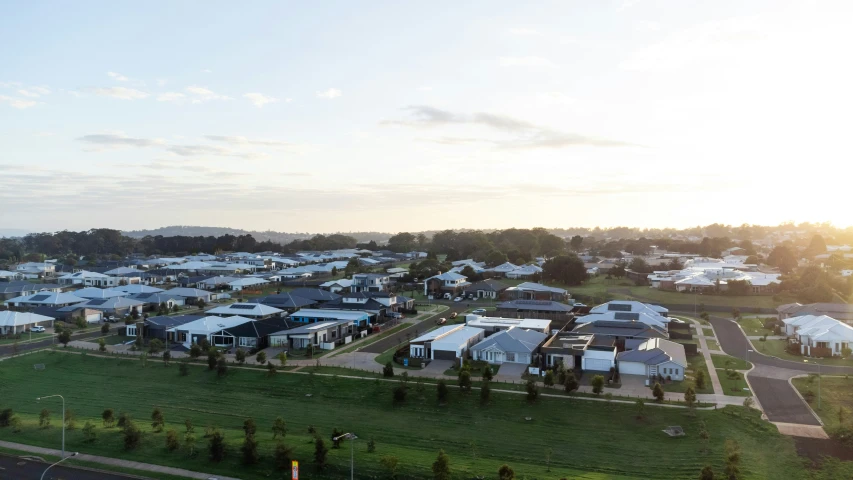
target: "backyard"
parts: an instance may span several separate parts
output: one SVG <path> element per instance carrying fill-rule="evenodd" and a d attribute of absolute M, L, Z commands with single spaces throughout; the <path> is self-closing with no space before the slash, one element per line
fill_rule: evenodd
<path fill-rule="evenodd" d="M 320 473 L 312 463 L 314 444 L 308 429 L 310 424 L 327 440 L 333 428 L 356 432 L 355 465 L 357 478 L 387 477 L 378 459 L 385 455 L 399 458 L 398 478 L 426 478 L 439 449 L 447 451 L 455 479 L 478 475 L 493 476 L 501 464 L 510 464 L 520 478 L 640 479 L 694 478 L 706 463 L 723 471 L 723 442 L 731 438 L 741 445 L 743 478 L 809 479 L 805 465 L 796 455 L 792 439 L 780 435 L 773 426 L 759 419 L 759 412 L 736 407 L 696 412 L 694 417 L 685 410 L 647 406 L 639 420 L 635 406 L 543 397 L 531 406 L 523 395 L 493 392 L 489 406 L 481 407 L 477 393 L 466 395 L 452 388 L 447 406 L 437 406 L 434 389 L 426 384 L 422 390 L 410 381 L 406 403 L 395 407 L 390 394 L 395 383 L 284 373 L 269 377 L 260 371 L 231 369 L 224 379 L 200 366 L 191 366 L 188 377 L 179 376 L 177 366 L 166 368 L 155 362 L 143 368 L 138 361 L 55 352 L 33 354 L 6 360 L 0 373 L 0 408 L 12 408 L 23 420 L 22 432 L 13 433 L 11 428 L 0 428 L 0 439 L 55 448 L 59 443 L 59 403 L 33 401 L 36 396 L 61 392 L 76 417 L 78 428 L 67 433 L 67 449 L 250 479 L 263 479 L 273 476 L 271 422 L 281 415 L 289 425 L 285 443 L 294 449 L 293 458 L 300 461 L 305 478 L 342 478 L 349 469 L 349 448 L 329 449 L 329 466 Z M 199 453 L 191 458 L 183 448 L 171 453 L 164 448 L 165 433 L 153 433 L 148 421 L 154 408 L 162 409 L 168 429 L 177 429 L 183 439 L 184 419 L 193 420 Z M 100 416 L 105 407 L 130 414 L 143 432 L 142 444 L 134 451 L 124 452 L 119 428 L 103 428 Z M 243 420 L 251 415 L 257 423 L 261 464 L 248 468 L 239 463 Z M 224 434 L 228 447 L 225 459 L 218 465 L 207 460 L 205 427 L 216 425 Z M 84 443 L 81 428 L 86 419 L 94 422 L 99 437 L 92 443 Z M 659 431 L 668 425 L 682 425 L 689 435 L 673 440 Z M 710 453 L 704 453 L 698 433 L 700 420 L 708 426 Z M 52 427 L 38 428 L 38 413 L 43 407 L 52 410 Z M 369 439 L 376 441 L 376 453 L 366 452 Z M 46 369 L 33 371 L 34 363 L 43 363 Z M 612 455 L 629 449 L 632 455 Z"/>

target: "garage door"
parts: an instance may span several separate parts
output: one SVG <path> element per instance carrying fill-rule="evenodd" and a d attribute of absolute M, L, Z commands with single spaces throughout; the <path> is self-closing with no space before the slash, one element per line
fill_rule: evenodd
<path fill-rule="evenodd" d="M 584 370 L 607 371 L 611 368 L 611 364 L 609 360 L 605 359 L 584 359 Z"/>
<path fill-rule="evenodd" d="M 439 360 L 456 360 L 456 351 L 451 351 L 437 350 L 433 349 L 432 351 L 434 359 Z"/>
<path fill-rule="evenodd" d="M 102 315 L 101 313 L 93 313 L 95 314 L 90 314 L 86 316 L 86 319 L 88 323 L 96 323 L 101 321 Z"/>
<path fill-rule="evenodd" d="M 620 374 L 639 375 L 646 375 L 646 368 L 645 364 L 637 362 L 619 362 L 619 370 Z"/>

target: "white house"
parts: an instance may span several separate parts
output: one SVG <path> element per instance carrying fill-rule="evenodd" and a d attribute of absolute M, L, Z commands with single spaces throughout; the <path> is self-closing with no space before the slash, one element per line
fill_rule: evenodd
<path fill-rule="evenodd" d="M 677 381 L 684 380 L 684 372 L 688 365 L 683 345 L 664 339 L 654 338 L 641 343 L 636 349 L 619 353 L 616 358 L 620 375 L 642 375 L 650 378 L 658 375 Z"/>
<path fill-rule="evenodd" d="M 5 334 L 15 334 L 26 331 L 37 325 L 48 326 L 52 326 L 54 318 L 38 314 L 10 311 L 0 311 L 0 333 Z"/>
<path fill-rule="evenodd" d="M 71 292 L 76 296 L 86 299 L 102 299 L 107 298 L 128 296 L 129 294 L 125 292 L 108 289 L 103 289 L 95 287 L 87 287 Z"/>
<path fill-rule="evenodd" d="M 513 328 L 520 328 L 526 330 L 534 330 L 546 334 L 550 334 L 550 328 L 551 320 L 547 319 L 523 319 L 495 317 L 486 317 L 474 314 L 465 315 L 466 325 L 482 329 L 489 335 L 503 330 L 507 330 Z"/>
<path fill-rule="evenodd" d="M 593 313 L 583 316 L 577 317 L 576 322 L 578 324 L 592 323 L 600 321 L 617 322 L 640 322 L 652 326 L 667 330 L 671 319 L 653 313 L 648 311 L 634 312 L 609 311 L 602 313 Z"/>
<path fill-rule="evenodd" d="M 118 286 L 121 282 L 122 278 L 113 277 L 100 273 L 83 270 L 58 277 L 58 283 L 62 285 L 78 285 L 98 287 L 109 287 Z"/>
<path fill-rule="evenodd" d="M 210 315 L 227 316 L 239 316 L 256 319 L 266 318 L 274 316 L 279 316 L 283 310 L 270 306 L 259 303 L 234 303 L 217 307 L 205 312 Z"/>
<path fill-rule="evenodd" d="M 88 301 L 70 293 L 62 292 L 39 292 L 33 294 L 21 296 L 10 299 L 5 302 L 6 305 L 18 307 L 37 307 L 44 306 L 63 307 L 69 305 L 82 303 Z"/>
<path fill-rule="evenodd" d="M 518 328 L 513 328 L 496 333 L 481 342 L 471 347 L 472 359 L 485 361 L 491 364 L 513 363 L 528 364 L 532 362 L 534 353 L 546 339 L 547 335 L 540 332 Z"/>
<path fill-rule="evenodd" d="M 466 277 L 460 274 L 451 272 L 447 272 L 427 278 L 424 282 L 424 294 L 429 296 L 430 292 L 439 293 L 447 293 L 455 295 L 461 292 L 461 290 L 470 285 Z"/>
<path fill-rule="evenodd" d="M 536 265 L 530 265 L 522 266 L 512 271 L 506 273 L 506 278 L 511 279 L 518 279 L 527 278 L 537 274 L 541 274 L 543 270 L 542 268 Z"/>
<path fill-rule="evenodd" d="M 321 321 L 274 333 L 269 335 L 270 346 L 277 347 L 287 347 L 300 349 L 312 346 L 325 350 L 333 350 L 338 343 L 350 343 L 355 332 L 354 322 L 350 320 L 334 320 L 330 321 Z"/>
<path fill-rule="evenodd" d="M 128 285 L 122 285 L 110 288 L 109 290 L 117 292 L 122 292 L 128 294 L 153 293 L 157 293 L 164 292 L 163 289 L 146 285 L 138 284 L 130 284 Z"/>
<path fill-rule="evenodd" d="M 811 315 L 783 319 L 786 334 L 794 336 L 799 340 L 801 355 L 812 355 L 812 348 L 825 348 L 831 351 L 832 356 L 842 356 L 845 349 L 851 348 L 853 344 L 853 327 L 826 315 L 817 316 Z"/>
<path fill-rule="evenodd" d="M 434 330 L 414 339 L 410 343 L 410 358 L 425 358 L 437 360 L 454 360 L 461 357 L 467 350 L 485 338 L 483 329 L 462 325 L 447 325 Z"/>
<path fill-rule="evenodd" d="M 506 262 L 502 264 L 487 270 L 489 271 L 502 274 L 506 274 L 515 270 L 516 270 L 520 267 L 509 262 Z"/>
<path fill-rule="evenodd" d="M 611 301 L 596 306 L 590 309 L 590 313 L 605 313 L 609 311 L 624 312 L 643 312 L 649 314 L 649 315 L 668 316 L 668 309 L 658 305 L 644 303 L 636 301 L 619 300 L 617 301 Z"/>
<path fill-rule="evenodd" d="M 245 278 L 240 278 L 228 283 L 232 291 L 240 291 L 246 288 L 258 285 L 269 283 L 269 282 L 265 280 L 260 278 L 247 277 Z"/>
<path fill-rule="evenodd" d="M 197 320 L 177 326 L 166 330 L 169 339 L 182 344 L 188 349 L 194 343 L 199 344 L 203 338 L 211 345 L 216 346 L 230 346 L 232 338 L 215 338 L 213 334 L 222 330 L 240 325 L 247 322 L 253 321 L 252 319 L 238 316 L 226 317 L 208 316 Z"/>
<path fill-rule="evenodd" d="M 16 266 L 16 271 L 25 278 L 37 278 L 42 276 L 51 274 L 55 272 L 55 264 L 46 262 L 26 262 Z"/>
<path fill-rule="evenodd" d="M 349 279 L 340 279 L 338 280 L 333 280 L 325 282 L 319 285 L 320 288 L 327 290 L 331 292 L 336 293 L 341 292 L 350 288 L 353 284 L 353 280 Z"/>
<path fill-rule="evenodd" d="M 2 279 L 6 281 L 16 280 L 22 278 L 23 278 L 23 274 L 19 272 L 15 272 L 3 270 L 0 270 L 0 279 Z"/>

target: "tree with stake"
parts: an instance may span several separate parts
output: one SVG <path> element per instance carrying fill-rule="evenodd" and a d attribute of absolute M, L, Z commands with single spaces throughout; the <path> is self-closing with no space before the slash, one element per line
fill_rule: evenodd
<path fill-rule="evenodd" d="M 207 359 L 208 369 L 212 371 L 213 370 L 217 368 L 218 353 L 215 349 L 210 349 L 208 353 Z"/>
<path fill-rule="evenodd" d="M 447 403 L 449 395 L 449 390 L 444 380 L 439 380 L 437 384 L 437 394 L 439 405 L 443 405 Z"/>
<path fill-rule="evenodd" d="M 184 447 L 187 451 L 189 457 L 195 456 L 195 450 L 196 438 L 194 434 L 190 432 L 186 432 L 184 438 Z"/>
<path fill-rule="evenodd" d="M 164 427 L 165 419 L 164 421 L 164 416 L 162 412 L 159 408 L 155 408 L 152 413 L 151 417 L 152 421 L 151 425 L 153 430 L 158 433 L 162 431 Z"/>
<path fill-rule="evenodd" d="M 635 403 L 635 408 L 637 412 L 637 418 L 641 420 L 644 416 L 645 406 L 645 402 L 640 398 L 638 398 Z"/>
<path fill-rule="evenodd" d="M 697 399 L 696 394 L 692 387 L 688 387 L 685 392 L 684 397 L 684 399 L 688 406 L 692 409 Z"/>
<path fill-rule="evenodd" d="M 104 338 L 99 338 L 98 341 L 99 348 L 99 352 L 106 352 L 106 343 Z"/>
<path fill-rule="evenodd" d="M 439 451 L 438 456 L 436 460 L 432 465 L 432 471 L 434 476 L 434 480 L 451 480 L 451 472 L 449 463 L 449 459 L 443 449 Z"/>
<path fill-rule="evenodd" d="M 314 462 L 320 472 L 325 469 L 327 460 L 328 450 L 322 437 L 317 436 L 315 440 Z"/>
<path fill-rule="evenodd" d="M 127 421 L 123 429 L 124 441 L 124 446 L 125 450 L 133 450 L 137 448 L 141 442 L 142 436 L 142 431 L 131 421 Z"/>
<path fill-rule="evenodd" d="M 62 346 L 67 348 L 67 344 L 71 341 L 71 335 L 69 330 L 62 330 L 60 334 L 59 332 L 58 339 L 59 343 L 63 344 L 64 345 Z"/>
<path fill-rule="evenodd" d="M 253 465 L 258 463 L 260 459 L 260 456 L 258 452 L 258 443 L 255 439 L 254 435 L 247 434 L 244 439 L 244 442 L 241 448 L 242 456 L 242 461 L 244 465 Z"/>
<path fill-rule="evenodd" d="M 109 428 L 113 427 L 115 423 L 114 410 L 109 408 L 102 411 L 102 418 L 104 427 Z"/>
<path fill-rule="evenodd" d="M 285 367 L 287 362 L 287 354 L 283 351 L 277 355 L 277 357 L 280 363 L 281 367 Z"/>
<path fill-rule="evenodd" d="M 64 417 L 65 417 L 65 426 L 66 430 L 76 430 L 76 420 L 74 412 L 70 409 L 66 409 Z"/>
<path fill-rule="evenodd" d="M 286 423 L 284 419 L 279 416 L 273 421 L 272 431 L 274 435 L 273 439 L 277 439 L 279 437 L 284 438 L 286 434 L 287 430 Z"/>
<path fill-rule="evenodd" d="M 531 379 L 526 382 L 527 400 L 531 404 L 537 400 L 539 393 L 538 387 L 534 381 Z"/>
<path fill-rule="evenodd" d="M 210 458 L 212 461 L 217 463 L 222 461 L 225 456 L 225 442 L 223 434 L 217 429 L 211 434 L 208 447 Z"/>
<path fill-rule="evenodd" d="M 696 374 L 695 380 L 695 384 L 698 389 L 704 389 L 705 387 L 706 380 L 704 370 L 700 369 L 699 369 Z"/>
<path fill-rule="evenodd" d="M 659 403 L 663 402 L 664 398 L 664 391 L 659 383 L 655 383 L 653 390 L 653 395 L 657 402 Z"/>
<path fill-rule="evenodd" d="M 162 358 L 163 358 L 164 367 L 168 367 L 170 364 L 171 357 L 171 353 L 168 349 L 163 352 Z"/>
<path fill-rule="evenodd" d="M 50 411 L 45 408 L 40 411 L 39 418 L 39 428 L 48 428 L 50 425 Z"/>
<path fill-rule="evenodd" d="M 470 393 L 472 387 L 472 383 L 470 371 L 466 370 L 461 370 L 458 376 L 458 383 L 460 390 L 464 393 Z"/>
<path fill-rule="evenodd" d="M 176 431 L 172 429 L 167 431 L 165 439 L 167 451 L 172 452 L 176 450 L 180 447 L 180 443 L 178 439 L 178 435 Z"/>

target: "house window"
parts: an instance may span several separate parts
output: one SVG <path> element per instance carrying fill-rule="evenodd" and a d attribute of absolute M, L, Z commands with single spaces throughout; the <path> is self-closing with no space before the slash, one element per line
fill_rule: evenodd
<path fill-rule="evenodd" d="M 674 371 L 676 376 L 679 375 L 679 369 L 675 369 Z"/>
<path fill-rule="evenodd" d="M 515 353 L 511 353 L 509 352 L 507 353 L 506 354 L 506 361 L 510 362 L 514 362 L 516 358 L 515 355 Z"/>

